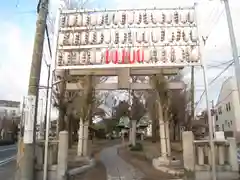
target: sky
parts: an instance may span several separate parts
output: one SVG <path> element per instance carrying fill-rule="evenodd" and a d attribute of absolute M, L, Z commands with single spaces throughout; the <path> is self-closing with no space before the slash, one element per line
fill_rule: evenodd
<path fill-rule="evenodd" d="M 27 89 L 34 37 L 36 20 L 36 12 L 37 0 L 9 0 L 0 2 L 0 32 L 1 34 L 0 49 L 1 56 L 0 61 L 0 99 L 13 100 L 21 100 L 23 96 L 27 94 Z M 219 0 L 215 0 L 210 2 L 206 0 L 198 0 L 198 9 L 197 14 L 201 36 L 209 36 L 207 43 L 203 50 L 204 54 L 203 58 L 207 65 L 208 69 L 207 73 L 209 82 L 226 66 L 219 68 L 211 68 L 211 67 L 230 60 L 232 59 L 230 43 L 224 6 Z M 110 1 L 106 0 L 90 0 L 85 6 L 96 8 L 134 8 L 161 7 L 192 6 L 194 2 L 193 0 L 170 0 L 166 1 L 152 0 L 133 0 L 129 1 L 125 0 L 114 0 Z M 240 40 L 240 24 L 237 17 L 240 17 L 240 0 L 229 0 L 230 3 L 236 37 L 239 46 Z M 228 76 L 233 75 L 233 69 L 231 68 L 223 74 L 214 84 L 210 86 L 210 100 L 216 100 L 222 83 Z M 198 100 L 204 88 L 203 85 L 203 77 L 201 71 L 197 67 L 195 78 L 196 76 L 196 101 Z M 41 86 L 46 84 L 47 70 L 46 66 L 43 61 L 42 68 Z M 51 5 L 50 13 L 54 16 L 59 2 L 58 0 L 50 0 L 50 7 Z M 189 71 L 185 70 L 185 82 L 189 82 L 190 75 Z M 200 109 L 204 107 L 204 98 L 199 105 Z M 47 62 L 51 62 L 47 55 L 44 57 Z M 45 53 L 47 50 L 45 46 Z M 42 95 L 44 97 L 44 91 Z"/>

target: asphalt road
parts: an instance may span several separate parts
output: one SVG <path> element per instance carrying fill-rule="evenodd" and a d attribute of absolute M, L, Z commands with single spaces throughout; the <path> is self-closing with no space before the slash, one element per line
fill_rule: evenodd
<path fill-rule="evenodd" d="M 0 179 L 3 180 L 14 180 L 15 171 L 16 163 L 16 159 L 17 149 L 16 145 L 10 145 L 6 146 L 0 146 Z"/>

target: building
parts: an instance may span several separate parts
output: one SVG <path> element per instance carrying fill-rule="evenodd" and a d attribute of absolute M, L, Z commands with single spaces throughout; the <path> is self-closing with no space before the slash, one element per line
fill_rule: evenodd
<path fill-rule="evenodd" d="M 0 119 L 2 119 L 4 117 L 8 119 L 12 119 L 20 116 L 20 102 L 14 101 L 0 100 Z"/>
<path fill-rule="evenodd" d="M 225 136 L 230 137 L 234 136 L 236 137 L 238 133 L 236 132 L 240 132 L 240 109 L 239 96 L 238 94 L 236 81 L 234 77 L 229 77 L 222 85 L 217 102 L 215 106 L 215 125 L 216 131 L 224 131 L 225 135 Z"/>
<path fill-rule="evenodd" d="M 7 139 L 11 138 L 16 139 L 17 127 L 17 126 L 20 121 L 20 102 L 14 101 L 0 100 L 0 139 Z"/>

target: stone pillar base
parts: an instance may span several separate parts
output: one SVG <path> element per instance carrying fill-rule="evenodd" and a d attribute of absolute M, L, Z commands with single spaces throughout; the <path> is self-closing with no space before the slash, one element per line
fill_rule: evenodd
<path fill-rule="evenodd" d="M 158 157 L 160 158 L 156 158 L 152 160 L 152 164 L 154 168 L 163 172 L 168 173 L 175 176 L 180 176 L 184 175 L 184 170 L 182 169 L 178 169 L 173 167 L 180 166 L 181 162 L 180 160 L 172 160 L 171 158 L 165 157 Z"/>

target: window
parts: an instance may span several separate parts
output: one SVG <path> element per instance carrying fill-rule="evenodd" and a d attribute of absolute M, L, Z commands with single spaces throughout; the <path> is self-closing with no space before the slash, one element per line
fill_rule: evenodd
<path fill-rule="evenodd" d="M 230 110 L 228 108 L 228 103 L 224 105 L 226 105 L 226 111 Z"/>
<path fill-rule="evenodd" d="M 221 115 L 222 113 L 222 109 L 221 105 L 218 109 L 218 114 Z"/>
<path fill-rule="evenodd" d="M 233 124 L 232 121 L 233 120 L 230 121 L 231 125 Z"/>
<path fill-rule="evenodd" d="M 226 105 L 226 111 L 230 111 L 231 110 L 231 106 L 229 101 Z"/>
<path fill-rule="evenodd" d="M 216 125 L 216 131 L 219 131 L 219 125 Z"/>
<path fill-rule="evenodd" d="M 222 124 L 222 131 L 224 131 L 224 124 Z"/>
<path fill-rule="evenodd" d="M 228 127 L 230 127 L 230 122 L 228 122 Z"/>
<path fill-rule="evenodd" d="M 16 110 L 12 110 L 12 116 L 16 116 Z"/>
<path fill-rule="evenodd" d="M 4 116 L 7 116 L 8 114 L 8 113 L 7 109 L 4 109 Z"/>
<path fill-rule="evenodd" d="M 228 122 L 226 121 L 228 120 L 225 120 L 225 124 L 226 126 Z"/>
<path fill-rule="evenodd" d="M 215 120 L 218 121 L 218 115 L 216 114 Z"/>

